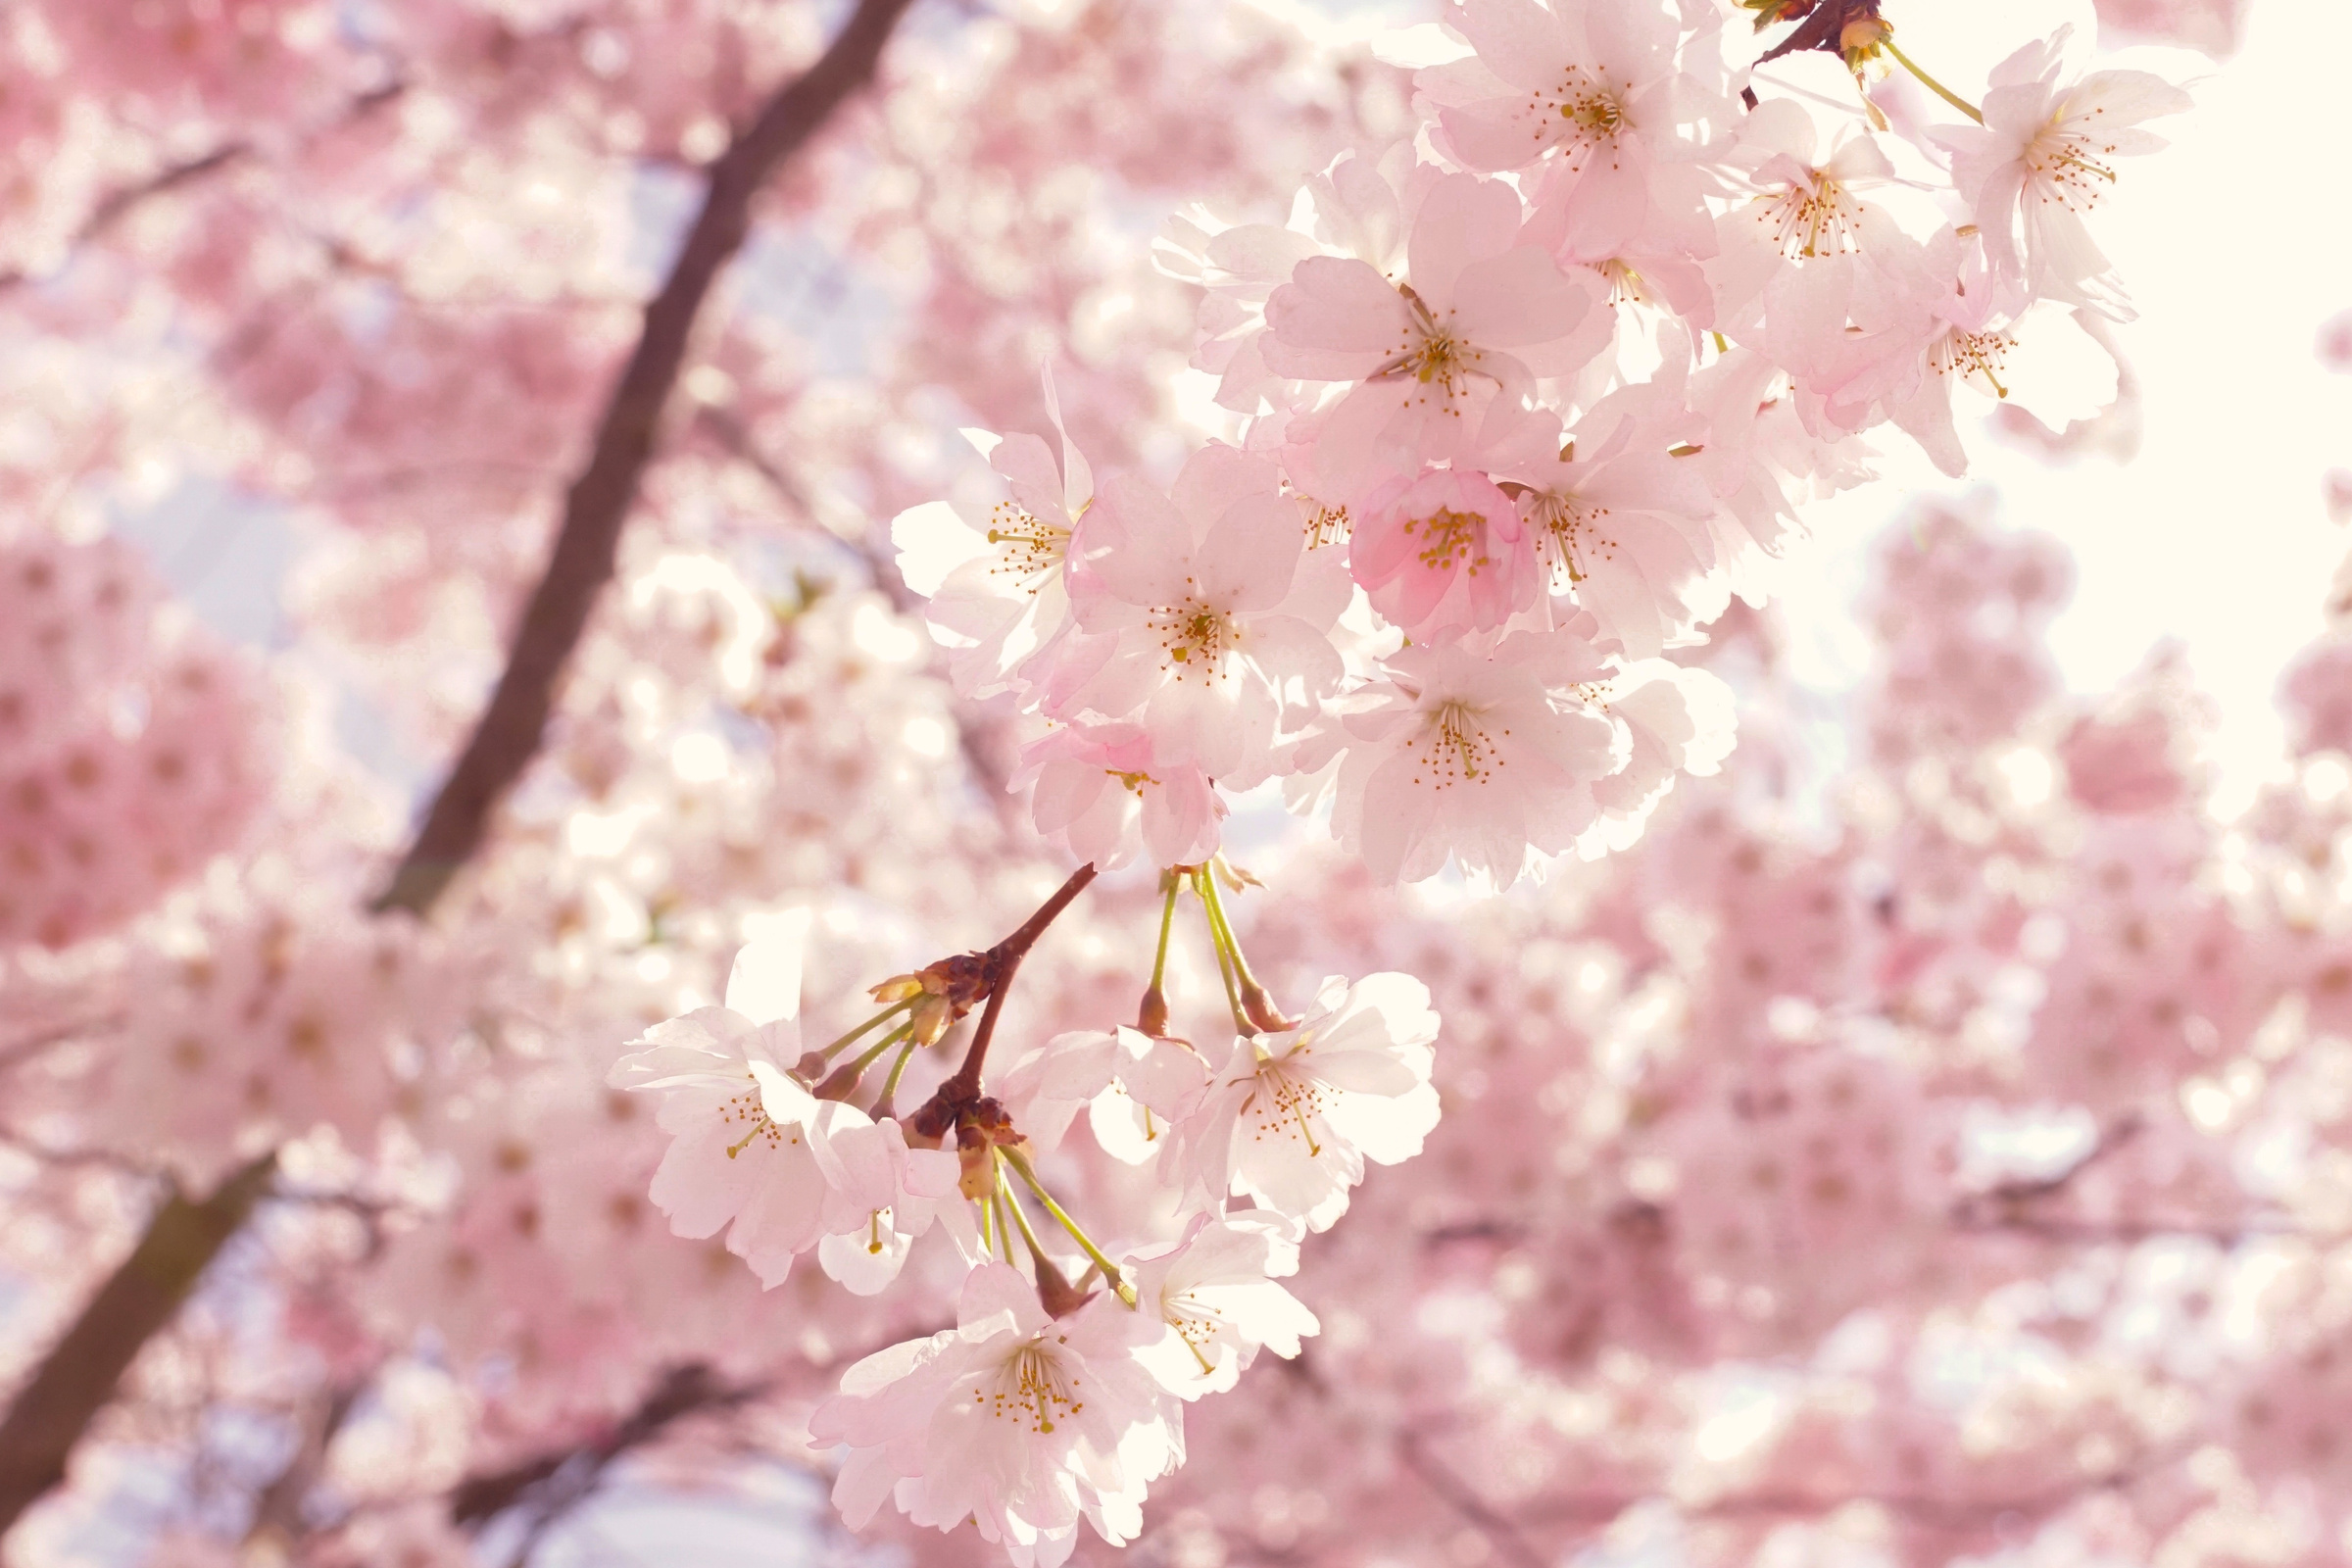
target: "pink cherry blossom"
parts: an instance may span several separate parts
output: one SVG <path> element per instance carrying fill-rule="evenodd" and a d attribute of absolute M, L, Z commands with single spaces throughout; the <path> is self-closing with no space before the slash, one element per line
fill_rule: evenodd
<path fill-rule="evenodd" d="M 1049 1318 L 1028 1282 L 1004 1263 L 984 1263 L 964 1281 L 955 1329 L 880 1351 L 848 1369 L 839 1392 L 810 1415 L 810 1434 L 820 1444 L 845 1444 L 851 1451 L 834 1487 L 834 1500 L 853 1529 L 864 1526 L 887 1499 L 917 1525 L 949 1531 L 970 1521 L 1019 1568 L 1055 1568 L 1069 1557 L 1081 1518 L 1114 1546 L 1139 1531 L 1144 1492 L 1180 1454 L 1180 1426 L 1135 1353 L 1162 1326 L 1103 1292 L 1069 1318 Z"/>
<path fill-rule="evenodd" d="M 1169 497 L 1124 475 L 1110 484 L 1077 539 L 1083 571 L 1076 589 L 1077 635 L 1057 660 L 1048 707 L 1055 716 L 1135 720 L 1148 732 L 1154 761 L 1190 765 L 1222 782 L 1243 787 L 1267 775 L 1275 743 L 1336 687 L 1343 665 L 1327 635 L 1347 600 L 1338 563 L 1307 550 L 1296 504 L 1279 493 L 1277 472 L 1266 459 L 1213 444 L 1189 459 Z"/>
<path fill-rule="evenodd" d="M 1524 214 L 1510 186 L 1464 173 L 1445 176 L 1432 186 L 1417 211 L 1406 245 L 1406 278 L 1387 276 L 1366 262 L 1328 256 L 1307 257 L 1268 301 L 1262 358 L 1273 372 L 1309 381 L 1353 383 L 1319 433 L 1324 465 L 1355 471 L 1414 471 L 1423 461 L 1446 456 L 1458 443 L 1491 441 L 1522 416 L 1538 375 L 1566 373 L 1584 364 L 1606 338 L 1611 322 L 1597 308 L 1598 280 L 1570 278 L 1540 246 L 1519 242 Z"/>
<path fill-rule="evenodd" d="M 1231 1193 L 1320 1232 L 1343 1214 L 1367 1163 L 1396 1164 L 1414 1155 L 1438 1120 L 1440 1105 L 1429 1076 L 1439 1022 L 1424 985 L 1408 976 L 1384 972 L 1350 983 L 1340 977 L 1326 978 L 1304 1019 L 1291 1032 L 1241 1036 L 1202 1102 L 1177 1126 L 1171 1156 L 1198 1200 L 1216 1206 Z"/>
<path fill-rule="evenodd" d="M 1071 859 L 1111 868 L 1128 863 L 1140 852 L 1155 866 L 1202 862 L 1216 853 L 1226 805 L 1198 761 L 1161 761 L 1162 747 L 1142 723 L 1098 724 L 1081 722 L 1053 729 L 1025 749 L 1011 787 L 1028 791 L 1032 818 L 1041 836 L 1063 847 Z"/>
<path fill-rule="evenodd" d="M 1139 1356 L 1165 1388 L 1188 1401 L 1232 1389 L 1261 1347 L 1289 1358 L 1298 1354 L 1301 1339 L 1319 1332 L 1317 1318 L 1276 1280 L 1297 1272 L 1298 1249 L 1293 1227 L 1268 1215 L 1245 1213 L 1216 1220 L 1199 1214 L 1180 1242 L 1135 1260 L 1135 1284 L 1143 1312 L 1157 1314 L 1167 1329 L 1162 1339 L 1138 1350 Z"/>
<path fill-rule="evenodd" d="M 1438 874 L 1449 859 L 1506 886 L 1542 856 L 1566 852 L 1598 818 L 1593 785 L 1623 767 L 1629 754 L 1626 735 L 1576 689 L 1607 678 L 1608 668 L 1574 632 L 1555 637 L 1514 633 L 1487 657 L 1460 647 L 1403 649 L 1390 659 L 1363 705 L 1306 745 L 1318 755 L 1338 754 L 1334 831 L 1380 881 L 1417 881 Z"/>
<path fill-rule="evenodd" d="M 1936 138 L 1951 151 L 1954 185 L 1970 203 L 1997 273 L 2022 279 L 2039 296 L 2118 313 L 2124 306 L 2109 264 L 2091 237 L 2083 216 L 2103 204 L 2119 176 L 2112 159 L 2159 151 L 2165 141 L 2138 125 L 2143 120 L 2184 112 L 2191 103 L 2183 89 L 2142 71 L 2101 71 L 2062 84 L 2065 31 L 2024 46 L 1996 67 L 1983 104 L 1984 123 L 1941 127 Z"/>

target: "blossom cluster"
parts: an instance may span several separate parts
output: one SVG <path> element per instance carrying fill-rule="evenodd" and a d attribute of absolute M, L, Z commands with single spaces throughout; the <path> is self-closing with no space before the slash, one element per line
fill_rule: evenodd
<path fill-rule="evenodd" d="M 1384 882 L 1424 880 L 1448 865 L 1500 885 L 1568 851 L 1590 858 L 1630 843 L 1678 773 L 1712 773 L 1731 744 L 1731 702 L 1713 676 L 1663 657 L 1698 644 L 1735 594 L 1759 604 L 1804 501 L 1870 477 L 1866 432 L 1892 425 L 1950 473 L 1964 469 L 1954 400 L 1968 391 L 2082 413 L 2113 397 L 2117 368 L 2082 322 L 2129 312 L 2084 220 L 2118 177 L 2114 160 L 2161 145 L 2139 122 L 2185 107 L 2181 91 L 2142 72 L 2073 70 L 2068 31 L 2021 47 L 1994 71 L 1981 110 L 1931 83 L 1967 121 L 1928 124 L 1866 78 L 1907 60 L 1871 5 L 1819 45 L 1853 75 L 1844 100 L 1813 91 L 1795 57 L 1750 63 L 1719 11 L 1648 0 L 1471 0 L 1451 10 L 1416 80 L 1419 122 L 1409 139 L 1345 155 L 1299 190 L 1288 224 L 1224 224 L 1198 209 L 1171 221 L 1158 246 L 1163 268 L 1201 289 L 1196 369 L 1211 373 L 1234 439 L 1200 449 L 1165 487 L 1123 473 L 1101 484 L 1072 442 L 971 432 L 1003 481 L 994 512 L 935 501 L 900 514 L 893 535 L 964 696 L 1009 694 L 1044 724 L 1017 776 L 1039 830 L 1080 859 L 1194 862 L 1215 853 L 1229 797 L 1276 778 L 1297 809 L 1328 805 L 1335 834 Z M 1811 9 L 1763 0 L 1758 27 Z"/>
<path fill-rule="evenodd" d="M 1430 1076 L 1438 1022 L 1423 985 L 1399 973 L 1327 982 L 1302 1019 L 1281 1018 L 1252 981 L 1230 1054 L 1207 1054 L 1169 1034 L 1157 976 L 1142 1009 L 1146 1028 L 1060 1034 L 1022 1055 L 985 1097 L 950 1079 L 909 1117 L 891 1113 L 907 1065 L 984 993 L 994 1013 L 1014 943 L 874 986 L 879 1012 L 824 1049 L 804 1051 L 800 1023 L 802 938 L 790 931 L 748 945 L 736 957 L 724 1003 L 660 1024 L 612 1070 L 614 1088 L 660 1095 L 659 1125 L 672 1137 L 650 1193 L 681 1237 L 717 1235 L 773 1289 L 804 1253 L 852 1294 L 874 1296 L 897 1279 L 920 1238 L 938 1233 L 963 1271 L 955 1327 L 861 1359 L 809 1420 L 811 1440 L 847 1449 L 833 1495 L 849 1524 L 861 1528 L 888 1499 L 915 1524 L 949 1531 L 971 1519 L 1022 1568 L 1053 1568 L 1069 1557 L 1081 1518 L 1114 1545 L 1139 1533 L 1146 1487 L 1182 1462 L 1184 1403 L 1231 1388 L 1261 1347 L 1292 1356 L 1318 1322 L 1278 1281 L 1297 1269 L 1299 1238 L 1336 1222 L 1369 1162 L 1396 1163 L 1418 1152 L 1440 1110 Z M 1172 1201 L 1105 1251 L 1050 1192 L 1035 1162 L 1054 1152 L 1081 1107 L 1102 1150 L 1124 1162 L 1153 1161 Z M 1192 876 L 1223 959 L 1248 972 L 1205 867 Z M 1078 1247 L 1087 1272 L 1074 1284 L 1038 1235 L 1042 1223 Z M 859 1108 L 865 1070 L 896 1050 L 878 1097 Z M 1188 878 L 1168 877 L 1168 919 Z M 896 1022 L 876 1043 L 846 1056 L 865 1036 Z"/>

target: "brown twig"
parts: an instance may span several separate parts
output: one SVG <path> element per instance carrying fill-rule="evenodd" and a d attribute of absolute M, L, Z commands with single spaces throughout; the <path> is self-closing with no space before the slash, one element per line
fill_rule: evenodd
<path fill-rule="evenodd" d="M 1004 999 L 1021 959 L 1053 921 L 1098 874 L 1091 861 L 1074 872 L 1051 898 L 1014 932 L 988 952 L 992 987 L 982 1015 L 962 1061 L 955 1073 L 941 1086 L 940 1100 L 967 1101 L 979 1095 L 981 1073 Z"/>
<path fill-rule="evenodd" d="M 704 204 L 660 293 L 646 306 L 639 340 L 605 409 L 589 462 L 567 493 L 564 516 L 547 568 L 529 600 L 494 695 L 411 846 L 373 907 L 425 913 L 483 841 L 494 808 L 539 749 L 559 683 L 606 583 L 614 575 L 619 536 L 652 457 L 658 425 L 682 368 L 695 321 L 717 276 L 749 236 L 753 199 L 781 163 L 807 142 L 840 105 L 871 79 L 886 40 L 911 0 L 862 0 L 816 65 L 770 99 L 754 122 L 711 166 Z"/>
<path fill-rule="evenodd" d="M 174 1193 L 160 1208 L 129 1256 L 117 1268 L 16 1396 L 0 1425 L 0 1535 L 8 1530 L 28 1505 L 65 1478 L 67 1458 L 96 1413 L 111 1401 L 124 1372 L 145 1343 L 171 1321 L 203 1273 L 268 1192 L 277 1170 L 274 1151 L 237 1170 L 209 1197 L 196 1202 Z"/>

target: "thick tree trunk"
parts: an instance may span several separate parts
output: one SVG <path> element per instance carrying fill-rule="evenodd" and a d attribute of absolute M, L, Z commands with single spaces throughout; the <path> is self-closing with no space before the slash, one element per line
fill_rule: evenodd
<path fill-rule="evenodd" d="M 32 1502 L 64 1479 L 69 1455 L 95 1415 L 113 1398 L 122 1378 L 145 1343 L 170 1322 L 202 1275 L 269 1189 L 277 1168 L 274 1152 L 239 1169 L 209 1197 L 196 1202 L 174 1192 L 157 1211 L 133 1251 L 100 1289 L 16 1396 L 0 1426 L 0 1534 L 4 1534 Z"/>
<path fill-rule="evenodd" d="M 492 700 L 375 907 L 426 912 L 480 845 L 495 808 L 537 751 L 564 669 L 606 583 L 613 576 L 619 535 L 652 456 L 659 419 L 680 373 L 696 318 L 716 276 L 749 235 L 751 202 L 779 165 L 810 137 L 840 104 L 870 80 L 884 43 L 911 0 L 862 0 L 820 61 L 769 101 L 756 121 L 711 167 L 706 200 L 663 287 L 646 307 L 641 336 L 606 409 L 590 461 L 568 491 L 564 517 L 547 570 L 532 595 Z"/>

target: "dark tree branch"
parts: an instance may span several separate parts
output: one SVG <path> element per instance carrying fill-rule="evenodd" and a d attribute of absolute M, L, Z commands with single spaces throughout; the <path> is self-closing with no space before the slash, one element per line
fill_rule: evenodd
<path fill-rule="evenodd" d="M 235 1171 L 209 1198 L 193 1202 L 174 1192 L 153 1217 L 134 1250 L 105 1283 L 16 1396 L 0 1425 L 0 1535 L 5 1533 L 33 1501 L 64 1479 L 69 1455 L 98 1411 L 111 1401 L 125 1371 L 148 1340 L 170 1322 L 204 1272 L 267 1193 L 277 1170 L 274 1152 Z"/>
<path fill-rule="evenodd" d="M 811 137 L 839 106 L 870 80 L 887 38 L 911 0 L 860 0 L 847 24 L 815 66 L 771 98 L 749 128 L 711 165 L 705 202 L 662 287 L 645 309 L 640 338 L 607 405 L 588 464 L 571 486 L 549 565 L 529 600 L 497 689 L 410 849 L 373 907 L 427 912 L 485 838 L 492 811 L 539 749 L 559 682 L 603 589 L 614 573 L 619 536 L 652 457 L 658 424 L 682 368 L 695 321 L 717 276 L 748 237 L 753 200 L 777 168 Z"/>
<path fill-rule="evenodd" d="M 709 1365 L 688 1362 L 665 1370 L 631 1413 L 594 1441 L 533 1457 L 501 1470 L 468 1477 L 450 1494 L 451 1520 L 462 1527 L 479 1528 L 512 1509 L 527 1508 L 530 1520 L 511 1561 L 525 1564 L 548 1529 L 596 1491 L 611 1465 L 629 1452 L 657 1441 L 673 1425 L 689 1416 L 735 1409 L 761 1396 L 766 1391 L 762 1384 L 733 1385 L 722 1382 Z"/>

